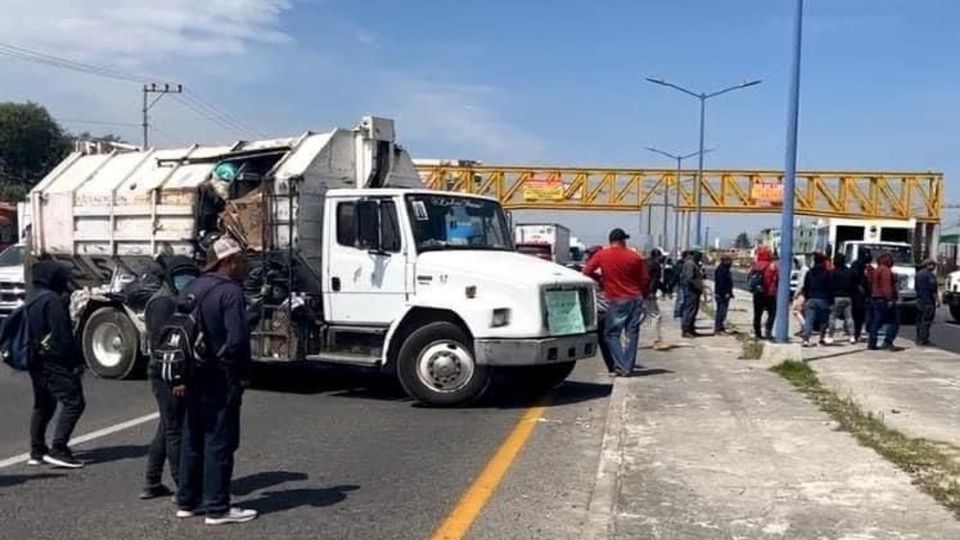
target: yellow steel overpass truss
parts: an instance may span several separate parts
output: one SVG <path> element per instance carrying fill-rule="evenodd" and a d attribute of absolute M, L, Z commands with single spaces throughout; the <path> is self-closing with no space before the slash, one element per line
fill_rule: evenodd
<path fill-rule="evenodd" d="M 685 170 L 678 175 L 676 170 L 548 167 L 422 165 L 417 168 L 430 188 L 484 195 L 499 199 L 507 209 L 613 211 L 637 211 L 649 206 L 663 204 L 666 189 L 668 205 L 674 206 L 678 188 L 680 211 L 695 211 L 694 186 L 697 171 Z M 797 214 L 810 216 L 873 219 L 915 219 L 925 223 L 940 223 L 943 200 L 943 174 L 938 172 L 887 172 L 801 171 L 797 174 L 795 205 Z M 780 214 L 780 205 L 755 199 L 756 187 L 782 185 L 783 171 L 753 170 L 706 170 L 702 182 L 703 212 L 737 214 Z"/>

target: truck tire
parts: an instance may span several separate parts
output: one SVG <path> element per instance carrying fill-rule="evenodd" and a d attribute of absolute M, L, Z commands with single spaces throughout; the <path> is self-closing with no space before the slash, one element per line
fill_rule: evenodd
<path fill-rule="evenodd" d="M 129 377 L 137 366 L 139 358 L 139 332 L 124 312 L 112 307 L 104 307 L 97 310 L 87 319 L 83 329 L 82 340 L 83 353 L 88 367 L 98 377 L 112 379 L 121 379 Z"/>
<path fill-rule="evenodd" d="M 949 308 L 950 314 L 954 322 L 960 323 L 960 305 L 950 305 Z"/>
<path fill-rule="evenodd" d="M 479 398 L 489 386 L 490 376 L 488 369 L 476 363 L 471 339 L 459 326 L 448 322 L 434 322 L 417 329 L 406 338 L 400 348 L 397 363 L 397 374 L 400 382 L 407 394 L 422 403 L 435 406 L 460 406 L 468 404 Z"/>

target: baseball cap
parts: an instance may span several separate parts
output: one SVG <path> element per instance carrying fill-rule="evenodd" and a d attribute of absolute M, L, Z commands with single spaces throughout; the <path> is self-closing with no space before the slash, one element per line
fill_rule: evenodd
<path fill-rule="evenodd" d="M 239 243 L 229 236 L 225 235 L 215 241 L 211 248 L 207 251 L 207 264 L 203 270 L 208 271 L 213 270 L 221 262 L 226 259 L 243 251 Z"/>
<path fill-rule="evenodd" d="M 631 237 L 621 228 L 614 228 L 609 234 L 609 241 L 612 242 L 619 241 L 623 241 Z"/>

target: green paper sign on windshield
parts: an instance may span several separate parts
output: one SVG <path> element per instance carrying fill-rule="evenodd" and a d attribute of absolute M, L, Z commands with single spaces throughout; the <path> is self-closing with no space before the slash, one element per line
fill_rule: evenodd
<path fill-rule="evenodd" d="M 546 306 L 548 318 L 548 329 L 551 335 L 559 335 L 583 333 L 585 330 L 583 316 L 578 291 L 573 290 L 569 291 L 546 291 Z"/>

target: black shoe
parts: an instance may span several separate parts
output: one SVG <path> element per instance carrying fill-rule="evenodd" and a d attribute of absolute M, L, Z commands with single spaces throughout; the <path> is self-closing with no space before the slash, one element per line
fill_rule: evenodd
<path fill-rule="evenodd" d="M 50 454 L 43 457 L 43 461 L 55 467 L 62 468 L 76 469 L 84 467 L 85 463 L 75 458 L 69 450 L 63 451 L 54 451 Z"/>
<path fill-rule="evenodd" d="M 906 350 L 902 347 L 901 347 L 891 344 L 886 344 L 882 347 L 884 351 L 893 352 L 900 352 Z"/>
<path fill-rule="evenodd" d="M 867 350 L 875 351 L 880 349 L 878 346 L 874 345 L 868 345 L 867 348 Z"/>
<path fill-rule="evenodd" d="M 145 488 L 139 495 L 139 499 L 144 500 L 148 500 L 156 498 L 172 496 L 173 492 L 165 486 L 161 484 L 159 485 L 153 486 Z"/>
<path fill-rule="evenodd" d="M 698 334 L 696 334 L 689 332 L 684 331 L 682 334 L 682 338 L 691 339 L 696 338 Z"/>

